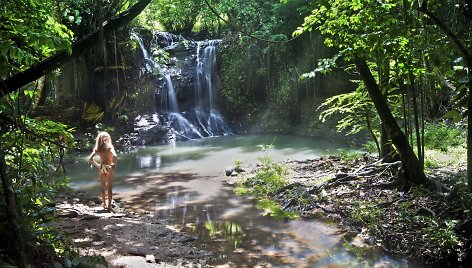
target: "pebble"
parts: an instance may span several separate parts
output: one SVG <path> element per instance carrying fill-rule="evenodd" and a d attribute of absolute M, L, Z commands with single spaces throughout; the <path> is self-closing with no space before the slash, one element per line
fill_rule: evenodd
<path fill-rule="evenodd" d="M 147 255 L 145 256 L 146 262 L 151 263 L 155 263 L 156 261 L 154 255 Z"/>

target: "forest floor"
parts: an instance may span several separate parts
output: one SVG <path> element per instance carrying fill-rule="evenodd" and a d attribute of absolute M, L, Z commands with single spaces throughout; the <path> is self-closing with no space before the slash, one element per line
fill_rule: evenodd
<path fill-rule="evenodd" d="M 466 171 L 465 167 L 455 168 L 437 168 L 427 170 L 427 176 L 442 185 L 443 192 L 425 190 L 420 187 L 412 187 L 408 190 L 400 188 L 395 182 L 399 172 L 400 162 L 390 163 L 383 163 L 371 157 L 364 157 L 347 161 L 334 156 L 301 161 L 289 161 L 280 164 L 288 169 L 288 184 L 270 198 L 278 203 L 285 210 L 298 212 L 304 218 L 329 218 L 352 233 L 360 243 L 350 245 L 350 250 L 355 254 L 363 255 L 374 249 L 380 249 L 392 254 L 434 265 L 455 267 L 459 264 L 471 262 L 472 228 L 472 219 L 469 212 L 472 202 L 464 184 Z M 248 179 L 258 171 L 257 167 L 239 176 Z"/>
<path fill-rule="evenodd" d="M 92 197 L 89 193 L 72 191 L 61 196 L 57 205 L 57 219 L 54 224 L 57 228 L 66 234 L 80 254 L 84 256 L 103 256 L 108 263 L 108 267 L 148 267 L 152 268 L 165 267 L 209 267 L 208 263 L 211 253 L 194 246 L 194 242 L 197 238 L 173 228 L 166 219 L 161 219 L 153 216 L 150 212 L 142 210 L 138 213 L 132 210 L 125 209 L 126 202 L 118 198 L 114 198 L 114 214 L 104 209 L 98 197 Z"/>

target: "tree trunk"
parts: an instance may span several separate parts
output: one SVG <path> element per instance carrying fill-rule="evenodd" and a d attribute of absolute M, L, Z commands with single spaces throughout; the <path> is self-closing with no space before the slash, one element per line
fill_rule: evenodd
<path fill-rule="evenodd" d="M 417 150 L 418 154 L 418 158 L 422 167 L 423 170 L 424 168 L 422 150 L 419 119 L 418 105 L 416 88 L 414 84 L 414 80 L 415 80 L 412 74 L 409 74 L 411 92 L 412 94 L 412 100 L 414 119 L 415 128 L 416 140 Z"/>
<path fill-rule="evenodd" d="M 21 234 L 19 226 L 19 219 L 17 209 L 15 194 L 12 185 L 11 181 L 7 174 L 7 166 L 5 162 L 5 156 L 2 149 L 0 152 L 0 175 L 2 183 L 5 200 L 6 216 L 10 230 L 11 234 L 11 240 L 9 241 L 13 247 L 14 252 L 17 263 L 20 267 L 26 267 L 26 256 L 24 250 L 23 240 Z"/>
<path fill-rule="evenodd" d="M 366 114 L 365 112 L 367 128 L 371 135 L 374 141 L 378 152 L 379 158 L 379 159 L 383 158 L 381 156 L 381 151 L 378 140 L 373 130 L 371 125 L 371 121 L 369 113 L 369 109 L 366 109 Z"/>
<path fill-rule="evenodd" d="M 13 76 L 5 80 L 0 81 L 0 98 L 15 91 L 21 87 L 26 85 L 29 83 L 38 79 L 42 76 L 53 70 L 72 58 L 78 56 L 86 50 L 95 45 L 99 42 L 99 28 L 92 32 L 92 33 L 73 44 L 71 51 L 61 51 L 39 63 L 32 66 L 24 71 Z M 127 10 L 108 20 L 103 24 L 103 29 L 106 35 L 107 34 L 129 22 L 142 12 L 143 9 L 149 4 L 151 0 L 141 0 Z"/>
<path fill-rule="evenodd" d="M 469 84 L 468 106 L 468 120 L 467 145 L 467 174 L 468 188 L 470 193 L 472 193 L 472 72 L 471 74 L 472 66 L 472 60 L 471 60 L 468 65 L 469 71 L 469 81 L 468 86 Z"/>
<path fill-rule="evenodd" d="M 384 162 L 392 162 L 394 152 L 391 141 L 384 123 L 382 121 L 380 124 L 380 153 L 379 158 Z"/>
<path fill-rule="evenodd" d="M 428 186 L 433 184 L 430 180 L 426 178 L 421 165 L 412 148 L 409 144 L 407 138 L 400 128 L 393 115 L 372 74 L 365 60 L 358 56 L 354 56 L 354 62 L 359 73 L 363 80 L 368 92 L 387 131 L 388 136 L 391 138 L 392 142 L 398 151 L 402 165 L 407 174 L 406 182 L 416 185 L 427 184 Z"/>
<path fill-rule="evenodd" d="M 472 70 L 472 54 L 470 48 L 465 46 L 461 41 L 456 34 L 455 34 L 437 17 L 433 13 L 427 9 L 426 1 L 420 6 L 419 11 L 425 14 L 435 22 L 437 26 L 443 30 L 448 37 L 454 44 L 458 50 L 464 57 L 466 65 L 469 70 L 468 76 L 469 79 L 468 84 L 468 119 L 467 124 L 468 128 L 467 137 L 467 179 L 469 192 L 472 193 L 472 114 L 472 73 L 470 70 Z M 469 13 L 466 14 L 466 17 L 468 17 Z"/>
<path fill-rule="evenodd" d="M 390 66 L 390 60 L 382 55 L 377 61 L 377 65 L 379 78 L 379 89 L 386 100 L 387 99 L 389 92 Z M 378 157 L 384 162 L 392 162 L 393 160 L 394 150 L 392 145 L 391 140 L 385 127 L 385 124 L 381 122 L 380 125 L 380 147 L 381 151 Z"/>

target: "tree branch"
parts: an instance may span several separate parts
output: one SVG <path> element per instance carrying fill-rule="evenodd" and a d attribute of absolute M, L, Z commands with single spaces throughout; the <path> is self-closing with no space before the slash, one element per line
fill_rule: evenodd
<path fill-rule="evenodd" d="M 71 53 L 65 50 L 63 50 L 39 63 L 32 66 L 27 69 L 26 70 L 0 82 L 0 98 L 15 91 L 21 87 L 26 85 L 31 82 L 34 81 L 63 64 L 72 58 L 79 55 L 87 49 L 95 45 L 100 41 L 99 37 L 100 29 L 96 29 L 92 33 L 73 44 Z M 151 0 L 141 0 L 127 10 L 115 16 L 104 22 L 103 26 L 103 30 L 105 33 L 109 33 L 134 19 L 138 15 L 143 11 L 145 7 L 149 4 Z"/>
<path fill-rule="evenodd" d="M 460 40 L 457 35 L 452 32 L 443 22 L 430 11 L 428 10 L 427 9 L 426 0 L 424 3 L 418 10 L 426 15 L 435 22 L 435 23 L 448 37 L 454 44 L 457 48 L 463 55 L 466 61 L 468 66 L 472 66 L 472 55 L 469 51 Z"/>

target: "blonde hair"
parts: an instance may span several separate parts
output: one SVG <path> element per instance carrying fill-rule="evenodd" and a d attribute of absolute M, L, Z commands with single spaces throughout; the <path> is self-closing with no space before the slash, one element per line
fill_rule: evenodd
<path fill-rule="evenodd" d="M 103 131 L 98 134 L 96 138 L 96 141 L 94 149 L 96 151 L 101 151 L 108 148 L 113 149 L 114 149 L 112 142 L 112 140 L 110 134 L 107 132 Z"/>

